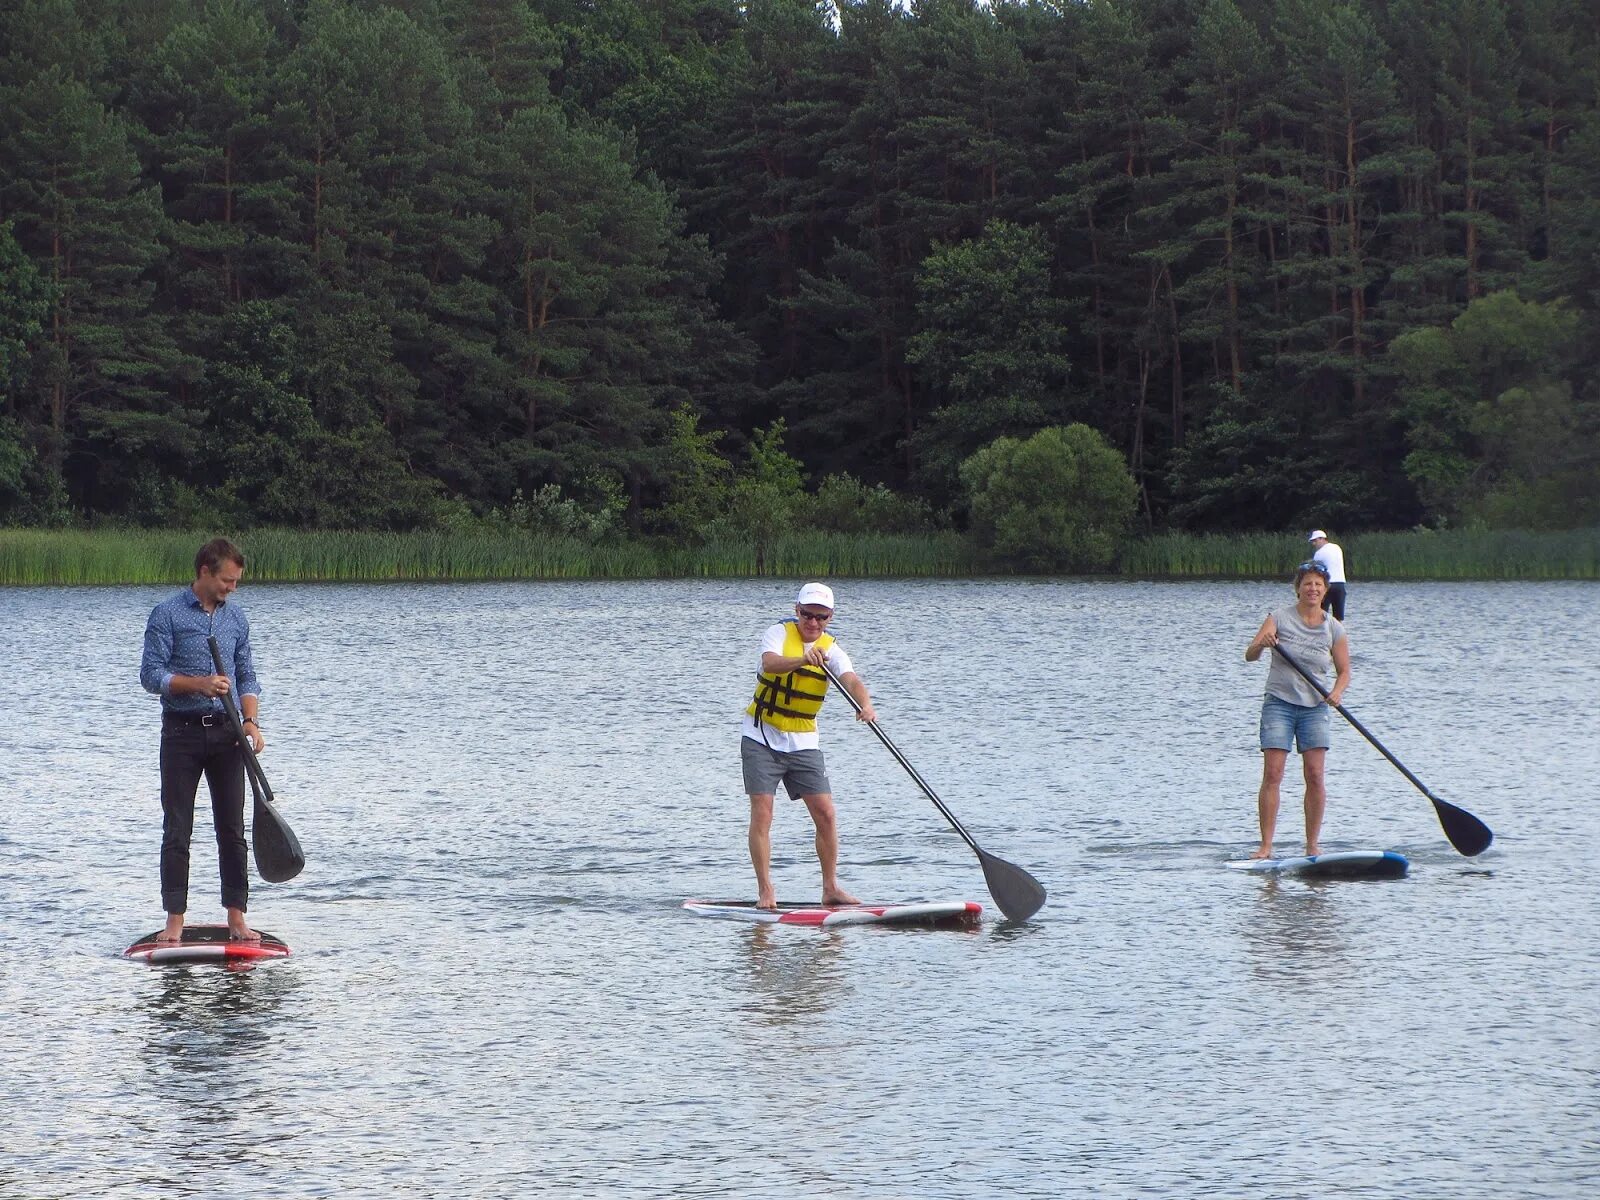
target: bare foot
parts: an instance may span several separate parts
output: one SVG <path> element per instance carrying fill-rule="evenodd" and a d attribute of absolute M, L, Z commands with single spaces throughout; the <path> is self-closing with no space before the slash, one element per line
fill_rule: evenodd
<path fill-rule="evenodd" d="M 1262 846 L 1250 857 L 1255 860 L 1268 859 L 1272 857 L 1272 851 L 1270 846 Z"/>
<path fill-rule="evenodd" d="M 1320 849 L 1318 845 L 1314 844 L 1308 844 L 1306 850 L 1306 855 L 1309 857 L 1317 857 L 1320 853 Z"/>
<path fill-rule="evenodd" d="M 777 911 L 778 905 L 775 895 L 775 891 L 764 891 L 760 893 L 756 906 L 759 909 L 771 911 Z"/>
<path fill-rule="evenodd" d="M 184 915 L 180 914 L 169 914 L 162 932 L 156 936 L 155 941 L 161 944 L 177 944 L 181 943 L 184 924 Z"/>
<path fill-rule="evenodd" d="M 249 927 L 244 907 L 225 906 L 229 941 L 261 942 L 261 934 Z"/>
<path fill-rule="evenodd" d="M 857 898 L 838 888 L 824 891 L 822 901 L 823 905 L 855 905 L 861 903 Z"/>

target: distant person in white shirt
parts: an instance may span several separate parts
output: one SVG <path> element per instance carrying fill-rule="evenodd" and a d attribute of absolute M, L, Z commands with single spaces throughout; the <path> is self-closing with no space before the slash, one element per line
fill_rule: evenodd
<path fill-rule="evenodd" d="M 1314 552 L 1311 560 L 1323 566 L 1328 579 L 1328 587 L 1320 606 L 1341 622 L 1345 619 L 1346 595 L 1346 578 L 1343 552 L 1340 546 L 1329 541 L 1325 531 L 1317 529 L 1309 533 L 1308 540 Z"/>

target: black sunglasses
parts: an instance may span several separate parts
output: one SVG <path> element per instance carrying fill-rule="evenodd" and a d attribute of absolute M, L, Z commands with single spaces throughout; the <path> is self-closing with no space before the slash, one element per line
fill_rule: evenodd
<path fill-rule="evenodd" d="M 800 610 L 798 614 L 800 618 L 825 623 L 834 615 L 830 612 L 824 613 L 819 613 L 811 611 Z"/>

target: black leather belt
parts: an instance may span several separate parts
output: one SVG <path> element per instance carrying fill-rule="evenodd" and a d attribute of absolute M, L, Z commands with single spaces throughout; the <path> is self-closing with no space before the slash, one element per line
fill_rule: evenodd
<path fill-rule="evenodd" d="M 230 726 L 231 722 L 227 714 L 217 712 L 192 714 L 167 711 L 163 713 L 163 724 L 169 724 L 208 727 L 219 726 Z"/>

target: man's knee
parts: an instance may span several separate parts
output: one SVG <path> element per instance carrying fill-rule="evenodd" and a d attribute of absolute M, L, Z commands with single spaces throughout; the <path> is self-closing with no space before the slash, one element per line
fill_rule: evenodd
<path fill-rule="evenodd" d="M 832 826 L 836 819 L 836 815 L 831 793 L 817 793 L 803 796 L 803 800 L 818 827 Z"/>

